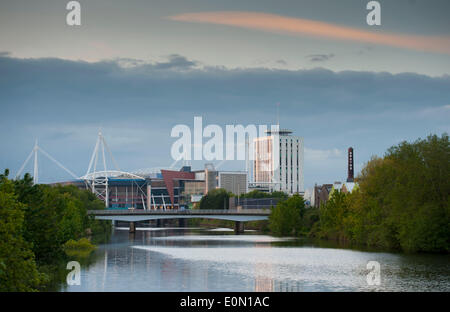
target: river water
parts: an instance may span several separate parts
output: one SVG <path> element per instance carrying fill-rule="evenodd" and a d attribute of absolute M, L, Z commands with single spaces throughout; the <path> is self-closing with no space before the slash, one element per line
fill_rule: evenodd
<path fill-rule="evenodd" d="M 170 228 L 142 229 L 133 234 L 129 234 L 127 229 L 116 228 L 109 243 L 97 247 L 91 264 L 81 267 L 81 285 L 61 286 L 61 291 L 233 291 L 287 291 L 291 292 L 304 291 L 450 291 L 450 257 L 445 255 L 410 255 L 382 252 L 362 251 L 332 247 L 300 240 L 282 239 L 247 231 L 244 235 L 235 235 L 231 229 L 182 229 Z M 377 261 L 380 265 L 380 285 L 369 285 L 366 274 L 377 274 L 366 267 L 369 261 Z"/>

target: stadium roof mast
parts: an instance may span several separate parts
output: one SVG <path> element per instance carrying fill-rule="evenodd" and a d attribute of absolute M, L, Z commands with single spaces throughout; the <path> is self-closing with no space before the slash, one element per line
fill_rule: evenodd
<path fill-rule="evenodd" d="M 118 166 L 111 152 L 101 131 L 99 131 L 95 147 L 91 157 L 89 165 L 86 174 L 79 178 L 85 182 L 87 187 L 100 199 L 104 201 L 107 208 L 109 207 L 109 178 L 130 178 L 136 180 L 145 180 L 145 178 L 135 174 L 121 171 Z M 108 170 L 107 164 L 106 155 L 110 157 L 116 170 Z"/>
<path fill-rule="evenodd" d="M 115 167 L 118 172 L 121 172 L 100 130 L 99 132 L 96 143 L 86 174 L 83 178 L 90 187 L 92 191 L 97 197 L 105 202 L 105 206 L 108 207 L 109 205 L 109 197 L 108 178 L 109 172 L 107 168 L 106 162 L 105 149 L 111 158 Z M 103 170 L 101 171 L 97 171 L 97 167 L 100 156 L 102 158 Z"/>
<path fill-rule="evenodd" d="M 46 152 L 38 145 L 38 141 L 36 139 L 33 149 L 17 173 L 15 178 L 17 179 L 22 175 L 23 171 L 30 160 L 34 155 L 33 183 L 38 185 L 39 181 L 39 175 L 38 156 L 38 152 L 40 152 L 50 160 L 69 174 L 76 179 L 78 179 L 77 175 L 76 175 L 51 156 Z"/>

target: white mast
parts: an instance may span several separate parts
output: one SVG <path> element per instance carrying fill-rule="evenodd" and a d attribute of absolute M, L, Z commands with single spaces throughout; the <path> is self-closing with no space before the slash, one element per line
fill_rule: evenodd
<path fill-rule="evenodd" d="M 36 140 L 33 148 L 31 152 L 21 167 L 16 175 L 15 179 L 19 179 L 23 172 L 26 166 L 32 157 L 34 156 L 33 175 L 33 183 L 38 185 L 39 181 L 39 173 L 38 156 L 38 152 L 40 152 L 59 167 L 65 171 L 73 177 L 73 178 L 78 179 L 77 175 L 76 175 L 71 171 L 64 166 L 54 158 L 46 152 L 38 145 L 38 141 Z"/>
<path fill-rule="evenodd" d="M 90 187 L 92 191 L 97 197 L 105 202 L 105 206 L 109 208 L 109 194 L 108 179 L 109 181 L 106 159 L 106 155 L 105 150 L 109 155 L 112 160 L 115 167 L 117 171 L 120 171 L 114 158 L 100 130 L 96 142 L 91 158 L 85 177 L 92 177 L 85 180 Z M 98 171 L 98 163 L 100 157 L 102 158 L 101 163 L 103 166 L 103 170 Z"/>

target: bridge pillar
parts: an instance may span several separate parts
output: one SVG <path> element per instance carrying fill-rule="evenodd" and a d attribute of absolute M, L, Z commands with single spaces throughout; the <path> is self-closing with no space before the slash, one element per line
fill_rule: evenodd
<path fill-rule="evenodd" d="M 130 222 L 129 227 L 129 232 L 131 233 L 135 233 L 136 229 L 136 225 L 135 222 Z"/>
<path fill-rule="evenodd" d="M 187 220 L 183 218 L 179 218 L 181 219 L 178 219 L 179 227 L 181 228 L 186 227 L 187 222 L 186 222 Z"/>
<path fill-rule="evenodd" d="M 235 234 L 240 234 L 244 233 L 244 222 L 240 221 L 236 221 L 235 224 Z"/>
<path fill-rule="evenodd" d="M 164 227 L 165 225 L 165 220 L 163 219 L 157 219 L 157 225 L 155 226 L 160 227 Z"/>

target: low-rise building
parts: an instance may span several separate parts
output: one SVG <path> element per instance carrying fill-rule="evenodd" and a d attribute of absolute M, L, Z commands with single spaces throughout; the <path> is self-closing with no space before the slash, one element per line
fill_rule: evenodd
<path fill-rule="evenodd" d="M 315 185 L 314 188 L 313 192 L 314 202 L 314 207 L 319 208 L 328 201 L 329 195 L 331 193 L 333 186 L 333 184 L 325 184 L 321 185 Z"/>

